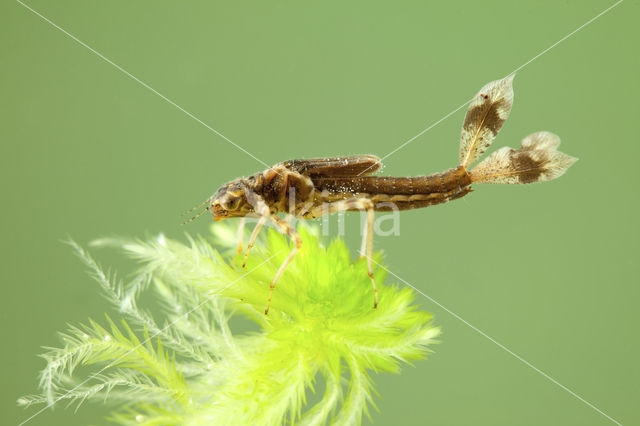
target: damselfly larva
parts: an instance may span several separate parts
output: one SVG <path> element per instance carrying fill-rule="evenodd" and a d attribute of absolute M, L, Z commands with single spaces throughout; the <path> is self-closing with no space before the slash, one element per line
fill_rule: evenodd
<path fill-rule="evenodd" d="M 485 85 L 470 103 L 462 126 L 459 166 L 442 173 L 413 177 L 392 177 L 370 176 L 381 167 L 381 159 L 372 155 L 294 160 L 279 163 L 264 171 L 245 178 L 238 178 L 224 185 L 204 203 L 207 207 L 189 221 L 207 211 L 212 213 L 214 221 L 235 217 L 259 217 L 258 222 L 251 235 L 245 254 L 245 261 L 262 226 L 269 220 L 296 243 L 271 281 L 265 314 L 268 313 L 275 285 L 300 248 L 302 241 L 290 223 L 278 217 L 278 213 L 286 213 L 302 219 L 312 219 L 327 214 L 344 211 L 367 211 L 367 220 L 361 253 L 367 257 L 367 269 L 373 288 L 373 308 L 377 307 L 378 297 L 372 266 L 372 247 L 374 211 L 403 210 L 426 207 L 462 197 L 471 191 L 471 183 L 489 183 L 520 184 L 546 181 L 560 177 L 577 159 L 557 151 L 560 140 L 558 136 L 543 130 L 523 138 L 520 149 L 500 148 L 472 169 L 468 169 L 487 149 L 508 117 L 513 103 L 512 75 L 505 78 Z"/>

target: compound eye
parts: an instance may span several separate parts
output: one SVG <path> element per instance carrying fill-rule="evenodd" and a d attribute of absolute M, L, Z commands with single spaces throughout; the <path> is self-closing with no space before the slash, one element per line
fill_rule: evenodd
<path fill-rule="evenodd" d="M 234 211 L 237 210 L 240 205 L 240 198 L 232 198 L 227 201 L 225 206 L 226 210 L 230 211 Z"/>

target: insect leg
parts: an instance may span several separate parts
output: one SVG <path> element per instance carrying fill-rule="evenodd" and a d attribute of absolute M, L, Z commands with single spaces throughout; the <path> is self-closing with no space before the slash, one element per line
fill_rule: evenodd
<path fill-rule="evenodd" d="M 316 217 L 326 214 L 352 210 L 367 210 L 367 223 L 364 232 L 360 255 L 367 257 L 367 273 L 371 281 L 374 295 L 374 309 L 377 308 L 378 300 L 378 292 L 373 273 L 372 262 L 373 238 L 374 212 L 374 204 L 369 198 L 354 198 L 330 203 L 312 209 L 312 213 Z"/>
<path fill-rule="evenodd" d="M 261 229 L 270 216 L 268 213 L 262 215 L 254 228 L 249 240 L 245 253 L 244 260 L 242 265 L 243 269 L 246 265 L 249 253 L 254 244 L 258 234 Z"/>
<path fill-rule="evenodd" d="M 244 229 L 246 221 L 246 217 L 241 217 L 240 220 L 237 233 L 238 244 L 237 251 L 238 254 L 241 254 L 243 250 L 243 245 Z"/>
<path fill-rule="evenodd" d="M 302 245 L 302 241 L 299 235 L 291 225 L 290 223 L 276 216 L 270 216 L 271 219 L 281 232 L 286 233 L 295 242 L 295 246 L 288 256 L 281 265 L 270 284 L 266 308 L 264 313 L 267 315 L 269 310 L 272 297 L 275 286 L 278 281 L 299 250 Z"/>
<path fill-rule="evenodd" d="M 255 211 L 260 217 L 250 237 L 245 254 L 244 259 L 242 266 L 244 268 L 246 264 L 248 257 L 250 251 L 254 245 L 256 239 L 259 232 L 267 220 L 270 216 L 270 210 L 262 200 L 255 200 Z M 241 225 L 244 226 L 244 224 Z"/>
<path fill-rule="evenodd" d="M 367 250 L 366 252 L 367 246 L 367 239 L 368 231 L 367 233 L 368 222 L 363 230 L 363 236 L 359 253 L 360 253 L 360 258 L 361 258 L 367 255 Z"/>
<path fill-rule="evenodd" d="M 378 292 L 374 277 L 372 268 L 373 244 L 373 236 L 374 214 L 373 204 L 370 200 L 366 200 L 369 201 L 369 206 L 367 209 L 367 224 L 366 228 L 365 235 L 363 235 L 363 246 L 366 237 L 366 247 L 367 267 L 367 272 L 372 284 L 374 295 L 374 309 L 378 308 L 377 307 L 378 301 Z"/>

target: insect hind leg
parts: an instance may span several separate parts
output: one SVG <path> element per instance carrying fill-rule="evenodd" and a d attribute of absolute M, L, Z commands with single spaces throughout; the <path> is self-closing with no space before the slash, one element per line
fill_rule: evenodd
<path fill-rule="evenodd" d="M 342 200 L 326 204 L 312 209 L 311 213 L 316 217 L 328 214 L 340 212 L 344 211 L 363 210 L 367 211 L 367 221 L 363 235 L 362 245 L 360 251 L 360 257 L 366 256 L 367 260 L 367 273 L 371 281 L 374 295 L 374 301 L 373 308 L 376 309 L 378 304 L 378 291 L 373 273 L 372 259 L 373 243 L 374 207 L 374 202 L 367 198 L 351 198 L 353 199 Z"/>

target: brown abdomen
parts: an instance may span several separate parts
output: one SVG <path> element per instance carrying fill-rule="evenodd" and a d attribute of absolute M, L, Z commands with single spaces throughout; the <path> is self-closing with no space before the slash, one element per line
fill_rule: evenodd
<path fill-rule="evenodd" d="M 356 193 L 399 195 L 406 195 L 440 193 L 445 193 L 454 190 L 461 190 L 466 186 L 470 185 L 471 181 L 470 176 L 462 166 L 445 172 L 427 176 L 409 177 L 385 177 L 373 176 L 351 177 L 327 177 L 313 178 L 313 182 L 317 190 L 325 190 L 335 193 L 349 192 Z"/>
<path fill-rule="evenodd" d="M 464 167 L 459 167 L 444 172 L 427 176 L 411 177 L 383 177 L 373 176 L 329 178 L 325 177 L 313 179 L 316 190 L 327 193 L 327 201 L 336 199 L 342 194 L 346 197 L 367 197 L 376 203 L 376 209 L 381 211 L 395 209 L 404 210 L 423 207 L 441 203 L 464 196 L 470 191 L 471 178 Z"/>

